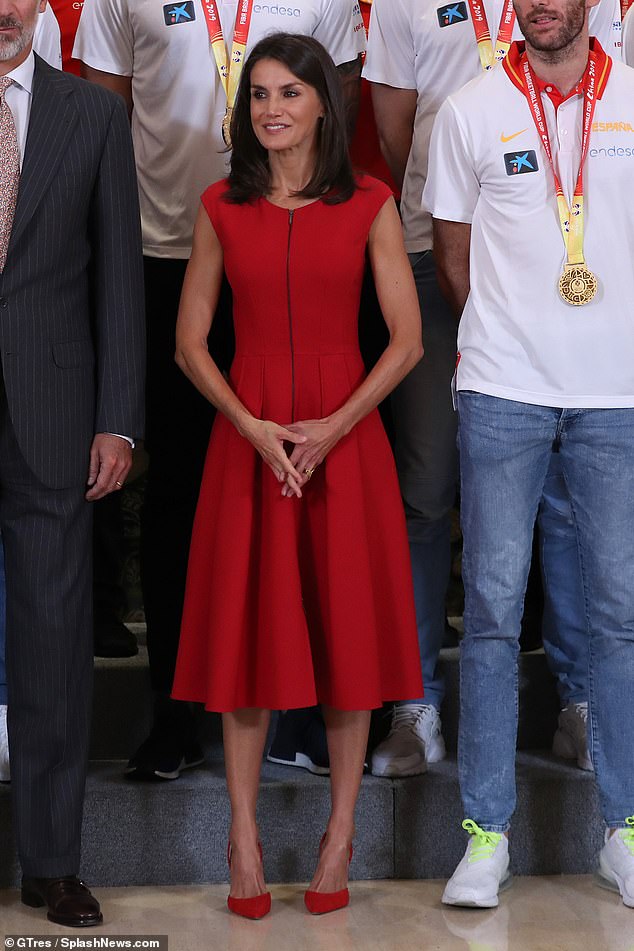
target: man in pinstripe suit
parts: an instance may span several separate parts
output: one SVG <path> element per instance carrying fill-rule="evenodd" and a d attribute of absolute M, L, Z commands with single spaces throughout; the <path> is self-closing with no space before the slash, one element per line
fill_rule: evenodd
<path fill-rule="evenodd" d="M 47 906 L 49 920 L 74 927 L 100 923 L 100 906 L 78 878 L 83 797 L 87 762 L 92 673 L 91 524 L 90 502 L 122 487 L 130 466 L 132 439 L 141 434 L 143 414 L 143 298 L 137 189 L 128 121 L 122 99 L 102 89 L 52 69 L 30 51 L 35 18 L 47 0 L 0 0 L 0 416 L 0 520 L 5 548 L 7 592 L 7 661 L 14 828 L 23 873 L 22 900 L 31 907 Z M 11 181 L 18 181 L 17 200 L 10 201 Z"/>

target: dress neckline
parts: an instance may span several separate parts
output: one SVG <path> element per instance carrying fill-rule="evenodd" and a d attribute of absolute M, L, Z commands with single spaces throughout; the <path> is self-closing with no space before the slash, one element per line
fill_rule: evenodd
<path fill-rule="evenodd" d="M 293 208 L 280 205 L 272 201 L 267 196 L 260 196 L 270 206 L 285 212 L 291 211 L 296 212 L 308 208 L 321 202 L 323 198 L 319 197 L 311 200 L 303 204 Z"/>

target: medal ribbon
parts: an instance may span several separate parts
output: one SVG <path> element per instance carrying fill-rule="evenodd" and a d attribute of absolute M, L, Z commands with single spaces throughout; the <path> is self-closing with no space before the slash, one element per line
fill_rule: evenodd
<path fill-rule="evenodd" d="M 495 48 L 493 46 L 486 13 L 482 0 L 469 0 L 471 15 L 477 43 L 482 68 L 486 71 L 492 68 L 495 63 L 503 60 L 510 48 L 515 21 L 515 14 L 513 6 L 513 0 L 506 0 L 501 16 Z"/>
<path fill-rule="evenodd" d="M 538 88 L 527 57 L 523 59 L 521 66 L 524 82 L 524 90 L 538 134 L 552 170 L 555 184 L 560 224 L 569 265 L 585 264 L 583 252 L 584 219 L 583 196 L 583 168 L 589 149 L 592 124 L 596 106 L 597 76 L 596 62 L 591 54 L 583 81 L 584 95 L 582 147 L 579 169 L 571 206 L 568 205 L 555 165 L 540 92 Z"/>
<path fill-rule="evenodd" d="M 247 42 L 249 33 L 254 0 L 240 0 L 237 11 L 230 57 L 225 43 L 217 7 L 216 0 L 201 0 L 206 20 L 210 43 L 213 51 L 219 75 L 226 94 L 228 108 L 232 109 L 235 103 L 238 85 L 245 60 Z"/>

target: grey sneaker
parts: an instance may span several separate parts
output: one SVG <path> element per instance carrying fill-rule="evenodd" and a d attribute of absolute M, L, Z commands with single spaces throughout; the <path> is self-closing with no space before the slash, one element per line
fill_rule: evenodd
<path fill-rule="evenodd" d="M 431 704 L 407 704 L 393 707 L 392 722 L 389 734 L 374 750 L 371 763 L 371 771 L 374 776 L 403 777 L 418 775 L 426 771 L 427 765 L 442 760 L 446 754 L 444 741 L 441 732 L 441 723 L 438 711 Z"/>
<path fill-rule="evenodd" d="M 554 735 L 552 748 L 555 755 L 563 758 L 576 760 L 579 768 L 592 772 L 594 768 L 588 748 L 588 702 L 582 702 L 569 705 L 560 712 L 558 722 L 558 728 Z"/>

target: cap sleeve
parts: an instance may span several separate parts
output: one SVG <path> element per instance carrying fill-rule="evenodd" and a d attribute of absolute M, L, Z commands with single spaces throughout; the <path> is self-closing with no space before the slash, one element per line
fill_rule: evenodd
<path fill-rule="evenodd" d="M 228 189 L 228 183 L 227 179 L 222 179 L 208 187 L 203 193 L 201 197 L 202 204 L 208 215 L 212 225 L 218 236 L 220 236 L 222 229 L 223 212 L 228 206 L 226 201 L 224 201 L 224 196 Z"/>
<path fill-rule="evenodd" d="M 367 226 L 369 228 L 379 212 L 388 199 L 393 197 L 393 193 L 391 188 L 387 184 L 380 180 L 366 175 L 361 175 L 357 177 L 357 183 L 358 187 L 355 196 L 363 205 L 364 210 L 367 215 Z"/>

